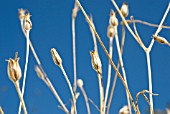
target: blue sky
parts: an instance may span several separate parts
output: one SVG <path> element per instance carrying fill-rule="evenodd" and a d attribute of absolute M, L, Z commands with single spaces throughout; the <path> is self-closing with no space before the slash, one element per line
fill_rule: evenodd
<path fill-rule="evenodd" d="M 72 9 L 74 5 L 74 0 L 65 0 L 61 1 L 55 0 L 31 0 L 27 1 L 1 0 L 0 3 L 0 76 L 0 106 L 2 106 L 6 114 L 16 114 L 18 111 L 19 100 L 14 85 L 9 79 L 7 73 L 7 62 L 4 60 L 15 56 L 15 52 L 19 52 L 20 62 L 22 72 L 24 72 L 26 40 L 21 30 L 20 23 L 18 17 L 18 9 L 21 8 L 28 9 L 32 15 L 31 19 L 33 24 L 33 28 L 30 33 L 30 38 L 37 53 L 44 69 L 59 94 L 63 100 L 64 103 L 67 103 L 71 97 L 66 81 L 65 81 L 60 69 L 53 63 L 50 52 L 50 48 L 56 48 L 60 55 L 63 61 L 63 65 L 67 73 L 72 84 L 73 84 L 72 40 L 71 25 L 71 21 Z M 79 11 L 76 20 L 76 34 L 77 68 L 77 77 L 83 79 L 84 83 L 84 88 L 86 91 L 89 98 L 91 98 L 99 107 L 99 95 L 97 77 L 96 73 L 92 68 L 91 63 L 91 59 L 89 51 L 93 49 L 93 42 L 89 27 L 81 11 Z M 58 108 L 59 104 L 52 93 L 42 81 L 37 76 L 34 70 L 34 66 L 37 64 L 31 51 L 30 52 L 26 85 L 26 89 L 24 97 L 29 114 L 64 114 L 64 112 Z M 153 92 L 159 94 L 159 96 L 154 97 L 154 105 L 155 109 L 164 110 L 170 101 L 170 90 L 169 86 L 170 80 L 169 81 L 170 73 L 170 47 L 155 42 L 151 54 L 151 61 L 153 84 Z M 126 28 L 126 38 L 123 58 L 129 87 L 133 97 L 140 91 L 144 89 L 148 89 L 148 82 L 146 58 L 143 50 L 129 33 Z M 169 1 L 167 0 L 142 0 L 138 1 L 132 0 L 126 0 L 129 4 L 129 10 L 130 10 L 128 18 L 132 15 L 137 19 L 157 24 L 159 23 L 168 5 Z M 110 9 L 116 10 L 115 9 L 110 0 L 80 0 L 81 3 L 88 14 L 92 14 L 96 29 L 108 50 L 109 41 L 107 37 L 107 31 Z M 126 97 L 125 90 L 120 80 L 118 78 L 115 92 L 113 98 L 110 112 L 116 114 L 122 106 L 126 105 Z M 137 28 L 140 36 L 145 45 L 148 46 L 152 38 L 151 37 L 155 32 L 157 28 L 147 26 L 141 24 L 137 24 Z M 102 62 L 103 74 L 103 81 L 105 87 L 106 85 L 108 60 L 104 52 L 98 42 L 99 53 Z M 82 93 L 77 102 L 78 113 L 86 114 L 86 109 Z M 140 95 L 139 100 L 139 105 L 142 113 L 147 113 L 149 106 Z M 163 29 L 159 35 L 165 37 L 169 42 L 170 40 L 169 29 Z M 113 42 L 113 61 L 117 64 L 117 53 L 115 41 Z M 91 113 L 94 114 L 99 113 L 94 106 L 90 103 Z M 170 25 L 170 13 L 165 20 L 164 25 Z M 120 7 L 124 0 L 115 0 Z M 112 67 L 112 80 L 115 73 Z M 121 28 L 119 25 L 119 34 L 121 37 Z M 70 109 L 70 103 L 66 106 Z M 120 16 L 118 16 L 119 21 L 121 21 Z M 22 78 L 19 83 L 22 84 Z M 79 89 L 77 90 L 81 93 Z"/>

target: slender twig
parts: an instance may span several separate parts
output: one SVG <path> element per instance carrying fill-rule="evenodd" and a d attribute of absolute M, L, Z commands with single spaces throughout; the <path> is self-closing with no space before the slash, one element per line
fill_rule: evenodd
<path fill-rule="evenodd" d="M 97 105 L 93 102 L 93 99 L 92 101 L 89 97 L 88 99 L 96 109 L 100 112 L 100 110 Z"/>
<path fill-rule="evenodd" d="M 87 95 L 83 87 L 83 80 L 79 79 L 77 81 L 78 86 L 82 92 L 85 100 L 87 111 L 88 114 L 90 114 L 90 108 Z"/>
<path fill-rule="evenodd" d="M 77 114 L 76 105 L 76 100 L 72 87 L 67 75 L 64 69 L 62 64 L 60 65 L 59 66 L 63 74 L 65 79 L 66 79 L 66 81 L 68 84 L 72 97 L 73 101 L 74 111 L 72 111 L 76 114 Z"/>
<path fill-rule="evenodd" d="M 129 23 L 133 23 L 133 22 L 142 24 L 147 25 L 153 27 L 158 27 L 160 25 L 150 23 L 145 21 L 139 20 L 134 19 L 136 20 L 131 21 L 133 20 L 127 20 L 126 19 L 127 23 L 131 24 Z M 166 26 L 162 25 L 162 28 L 166 29 L 170 29 L 170 26 Z"/>
<path fill-rule="evenodd" d="M 140 114 L 140 113 L 137 109 L 135 105 L 134 101 L 128 88 L 126 84 L 125 83 L 125 82 L 123 78 L 116 67 L 114 63 L 110 57 L 108 52 L 103 43 L 104 42 L 102 42 L 100 37 L 96 31 L 93 27 L 89 18 L 83 8 L 78 0 L 76 0 L 76 1 L 84 15 L 88 23 L 92 28 L 99 42 L 102 47 L 110 62 L 113 67 L 121 80 L 123 84 L 129 95 L 130 101 L 131 99 L 132 105 L 133 107 L 135 112 L 138 114 Z"/>
<path fill-rule="evenodd" d="M 73 50 L 73 63 L 74 77 L 74 85 L 73 89 L 76 94 L 77 84 L 77 77 L 76 62 L 76 41 L 75 32 L 76 34 L 75 29 L 75 20 L 77 15 L 78 9 L 79 11 L 77 4 L 76 6 L 76 2 L 72 11 L 72 36 Z"/>
<path fill-rule="evenodd" d="M 104 114 L 104 91 L 102 79 L 102 75 L 98 73 L 98 81 L 99 85 L 100 97 L 100 114 Z"/>
<path fill-rule="evenodd" d="M 0 107 L 0 114 L 4 114 L 4 113 L 1 106 Z"/>
<path fill-rule="evenodd" d="M 108 102 L 106 114 L 109 114 L 109 111 L 112 99 L 114 92 L 117 80 L 117 73 L 115 73 L 114 77 L 114 81 L 113 82 L 111 91 L 109 101 Z M 125 39 L 125 29 L 123 24 L 122 27 L 122 36 L 121 49 L 121 56 L 123 53 L 123 51 Z M 120 65 L 120 60 L 118 60 L 117 69 L 119 69 Z"/>
<path fill-rule="evenodd" d="M 110 86 L 111 76 L 111 65 L 109 61 L 108 66 L 108 72 L 107 83 L 106 88 L 105 97 L 104 106 L 106 106 L 106 105 L 108 97 L 109 90 Z M 113 37 L 108 39 L 110 40 L 109 44 L 109 54 L 112 59 L 113 48 L 112 44 L 113 46 Z M 106 107 L 104 109 L 104 113 L 106 109 Z"/>
<path fill-rule="evenodd" d="M 128 88 L 128 85 L 126 77 L 126 72 L 125 72 L 123 60 L 121 54 L 119 42 L 118 34 L 116 31 L 115 37 L 117 49 L 119 58 L 122 71 L 125 83 L 127 86 Z M 126 91 L 127 98 L 128 106 L 130 114 L 133 112 L 131 112 L 131 108 L 130 101 L 128 96 L 128 92 Z M 117 32 L 117 27 L 115 28 L 116 30 Z"/>
<path fill-rule="evenodd" d="M 116 9 L 121 17 L 123 22 L 131 34 L 140 45 L 144 50 L 145 48 L 145 47 L 143 43 L 144 42 L 139 42 L 139 36 L 138 38 L 129 26 L 127 22 L 121 12 L 115 1 L 116 0 L 111 0 Z"/>
<path fill-rule="evenodd" d="M 59 96 L 57 92 L 54 88 L 53 85 L 47 76 L 44 76 L 44 75 L 41 70 L 38 66 L 35 66 L 35 70 L 39 78 L 47 85 L 54 95 L 59 102 L 63 111 L 67 114 L 69 114 L 69 112 L 65 105 Z"/>
<path fill-rule="evenodd" d="M 24 112 L 24 114 L 27 114 L 27 111 L 24 100 L 23 101 L 23 97 L 19 86 L 19 82 L 17 81 L 15 82 L 14 83 L 14 84 L 16 88 L 19 98 L 23 108 Z"/>
<path fill-rule="evenodd" d="M 24 96 L 25 88 L 26 79 L 27 75 L 26 77 L 28 64 L 29 52 L 29 32 L 31 31 L 26 31 L 26 58 L 24 72 L 23 81 L 21 93 L 22 93 L 22 98 Z M 22 113 L 21 112 L 21 101 L 19 105 L 18 114 Z"/>

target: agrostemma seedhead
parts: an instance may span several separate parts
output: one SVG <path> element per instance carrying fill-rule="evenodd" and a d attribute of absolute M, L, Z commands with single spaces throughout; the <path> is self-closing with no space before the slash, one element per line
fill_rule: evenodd
<path fill-rule="evenodd" d="M 114 11 L 112 10 L 111 9 L 110 14 L 109 24 L 113 26 L 118 26 L 118 18 L 117 20 L 116 15 Z"/>
<path fill-rule="evenodd" d="M 55 48 L 52 48 L 51 51 L 52 58 L 55 64 L 59 66 L 62 64 L 62 60 Z"/>
<path fill-rule="evenodd" d="M 122 15 L 125 17 L 127 17 L 129 13 L 128 5 L 127 2 L 125 2 L 122 4 L 121 11 Z"/>
<path fill-rule="evenodd" d="M 100 74 L 102 74 L 102 66 L 98 53 L 95 51 L 90 51 L 91 59 L 92 66 L 95 71 Z"/>
<path fill-rule="evenodd" d="M 11 57 L 8 61 L 7 59 L 8 63 L 8 65 L 7 69 L 8 75 L 11 81 L 14 82 L 19 81 L 21 77 L 22 74 L 21 69 L 19 63 L 19 57 L 14 58 L 16 59 L 11 59 Z"/>
<path fill-rule="evenodd" d="M 23 23 L 23 28 L 26 30 L 30 31 L 32 28 L 32 23 L 30 19 L 31 16 L 29 12 L 25 15 Z"/>

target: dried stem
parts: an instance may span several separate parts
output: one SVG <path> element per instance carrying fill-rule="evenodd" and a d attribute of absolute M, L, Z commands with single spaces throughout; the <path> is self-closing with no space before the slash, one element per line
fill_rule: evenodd
<path fill-rule="evenodd" d="M 110 62 L 113 67 L 121 80 L 123 84 L 129 95 L 130 101 L 131 99 L 132 105 L 133 107 L 135 112 L 138 114 L 140 114 L 140 113 L 137 109 L 134 102 L 130 92 L 126 84 L 125 83 L 125 82 L 121 75 L 116 67 L 114 63 L 110 57 L 108 52 L 100 38 L 98 34 L 95 29 L 94 29 L 90 20 L 83 8 L 78 0 L 76 0 L 76 1 L 84 15 L 87 21 L 92 28 L 99 42 L 102 47 Z"/>
<path fill-rule="evenodd" d="M 100 110 L 97 105 L 93 102 L 93 99 L 92 101 L 89 97 L 88 99 L 96 109 L 100 112 Z"/>
<path fill-rule="evenodd" d="M 106 105 L 108 97 L 109 90 L 110 86 L 111 76 L 111 65 L 109 61 L 108 66 L 108 73 L 107 82 L 105 95 L 104 107 L 105 106 L 104 111 L 104 113 L 106 109 Z M 109 54 L 112 59 L 113 47 L 113 37 L 108 39 L 110 40 L 109 44 Z"/>
<path fill-rule="evenodd" d="M 106 114 L 109 114 L 109 111 L 112 99 L 114 92 L 117 80 L 117 73 L 115 73 L 114 80 L 113 82 L 111 91 L 109 101 L 108 102 Z M 121 49 L 121 54 L 122 56 L 124 46 L 125 38 L 125 32 L 124 25 L 122 25 L 122 36 Z M 120 59 L 118 60 L 117 69 L 119 69 L 120 65 Z"/>
<path fill-rule="evenodd" d="M 27 114 L 27 111 L 24 100 L 23 101 L 23 97 L 21 91 L 19 87 L 19 82 L 17 81 L 15 82 L 14 83 L 14 84 L 16 88 L 20 101 L 22 105 L 23 111 L 24 109 L 24 114 Z"/>
<path fill-rule="evenodd" d="M 24 95 L 25 89 L 26 77 L 28 64 L 29 52 L 29 32 L 31 31 L 26 30 L 26 59 L 25 64 L 24 73 L 23 80 L 22 89 L 21 94 L 22 92 L 22 98 Z M 18 114 L 22 113 L 21 112 L 21 101 L 19 105 Z"/>
<path fill-rule="evenodd" d="M 145 21 L 139 20 L 134 19 L 136 20 L 131 21 L 133 20 L 127 20 L 126 19 L 127 23 L 131 24 L 129 23 L 133 23 L 133 22 L 142 24 L 147 25 L 153 27 L 158 27 L 160 25 L 150 23 Z M 170 29 L 170 26 L 166 26 L 162 25 L 162 28 L 166 29 Z"/>
<path fill-rule="evenodd" d="M 127 86 L 128 87 L 126 76 L 126 72 L 125 72 L 123 60 L 121 54 L 119 42 L 118 35 L 118 34 L 116 31 L 115 37 L 117 49 L 119 58 L 122 71 L 125 83 Z M 130 114 L 132 113 L 131 110 L 130 100 L 129 99 L 128 92 L 126 91 L 127 98 L 128 106 Z M 117 32 L 117 27 L 115 28 L 116 30 Z"/>
<path fill-rule="evenodd" d="M 0 107 L 0 114 L 4 114 L 4 113 L 1 106 Z"/>
<path fill-rule="evenodd" d="M 88 114 L 90 114 L 90 107 L 88 102 L 88 98 L 86 93 L 83 87 L 84 86 L 80 87 L 81 92 L 82 91 L 86 104 Z"/>
<path fill-rule="evenodd" d="M 70 90 L 72 97 L 74 109 L 73 113 L 74 111 L 74 114 L 77 114 L 76 105 L 76 100 L 72 87 L 67 75 L 64 69 L 62 64 L 59 66 L 64 76 L 64 78 L 65 78 Z"/>
<path fill-rule="evenodd" d="M 98 73 L 98 81 L 99 85 L 100 97 L 100 114 L 104 114 L 104 107 L 105 109 L 104 104 L 104 91 L 102 79 L 102 75 Z"/>
<path fill-rule="evenodd" d="M 72 13 L 72 36 L 73 50 L 73 61 L 74 75 L 74 89 L 73 87 L 74 93 L 76 93 L 77 85 L 77 77 L 76 62 L 76 44 L 75 29 L 75 21 L 77 14 L 78 8 L 76 4 L 77 3 L 75 3 Z"/>

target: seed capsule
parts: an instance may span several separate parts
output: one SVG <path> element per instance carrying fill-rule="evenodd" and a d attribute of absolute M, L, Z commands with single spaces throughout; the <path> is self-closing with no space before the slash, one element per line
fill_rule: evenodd
<path fill-rule="evenodd" d="M 125 2 L 122 4 L 121 11 L 122 15 L 125 17 L 127 17 L 129 13 L 128 6 L 127 2 Z"/>
<path fill-rule="evenodd" d="M 43 74 L 38 66 L 35 66 L 35 70 L 37 74 L 40 79 L 44 79 L 44 75 Z"/>
<path fill-rule="evenodd" d="M 118 26 L 118 19 L 117 19 L 114 11 L 112 10 L 111 9 L 110 14 L 109 24 L 113 26 Z"/>
<path fill-rule="evenodd" d="M 155 40 L 160 43 L 163 44 L 165 44 L 170 45 L 168 41 L 164 38 L 160 36 L 157 36 L 153 35 L 154 40 Z"/>
<path fill-rule="evenodd" d="M 30 19 L 31 16 L 29 12 L 25 15 L 23 23 L 23 28 L 26 30 L 30 31 L 32 28 L 32 23 Z"/>
<path fill-rule="evenodd" d="M 15 58 L 14 60 L 10 58 L 8 61 L 7 59 L 8 63 L 8 68 L 7 66 L 8 75 L 11 81 L 15 82 L 20 80 L 21 76 L 22 75 L 20 66 L 18 62 L 19 62 L 19 57 Z"/>
<path fill-rule="evenodd" d="M 78 79 L 77 81 L 77 85 L 80 87 L 84 86 L 83 85 L 83 80 L 82 79 Z"/>
<path fill-rule="evenodd" d="M 111 25 L 109 25 L 107 29 L 107 34 L 108 38 L 113 38 L 115 35 L 115 27 Z"/>
<path fill-rule="evenodd" d="M 102 65 L 99 57 L 97 52 L 93 51 L 90 52 L 91 57 L 91 61 L 93 69 L 97 72 L 97 73 L 102 74 Z"/>
<path fill-rule="evenodd" d="M 62 64 L 62 60 L 55 48 L 52 48 L 51 51 L 51 53 L 54 63 L 59 66 Z"/>

